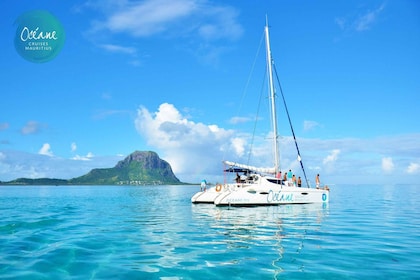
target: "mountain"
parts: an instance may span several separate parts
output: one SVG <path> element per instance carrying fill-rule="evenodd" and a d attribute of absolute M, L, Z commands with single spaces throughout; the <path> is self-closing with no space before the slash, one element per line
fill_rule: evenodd
<path fill-rule="evenodd" d="M 147 185 L 178 184 L 182 184 L 172 171 L 171 166 L 165 161 L 159 158 L 159 157 L 155 152 L 149 151 L 135 151 L 123 160 L 118 162 L 115 167 L 111 168 L 94 169 L 85 175 L 69 180 L 69 183 L 73 185 L 78 184 L 114 185 L 115 184 Z"/>
<path fill-rule="evenodd" d="M 120 161 L 112 168 L 93 169 L 85 175 L 68 180 L 43 178 L 41 179 L 32 179 L 22 178 L 7 182 L 3 182 L 3 184 L 12 185 L 117 185 L 161 185 L 168 184 L 172 185 L 177 184 L 184 184 L 175 176 L 169 163 L 159 158 L 156 152 L 148 151 L 135 151 L 124 159 Z"/>

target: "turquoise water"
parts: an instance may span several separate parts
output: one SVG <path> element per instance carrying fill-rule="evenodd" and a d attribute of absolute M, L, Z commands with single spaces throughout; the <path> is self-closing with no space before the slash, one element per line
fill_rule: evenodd
<path fill-rule="evenodd" d="M 331 186 L 331 202 L 327 205 L 292 205 L 269 207 L 239 208 L 219 208 L 212 205 L 192 205 L 189 198 L 200 188 L 197 186 L 153 186 L 148 187 L 88 186 L 0 187 L 0 279 L 373 279 L 420 279 L 420 209 L 419 186 Z"/>

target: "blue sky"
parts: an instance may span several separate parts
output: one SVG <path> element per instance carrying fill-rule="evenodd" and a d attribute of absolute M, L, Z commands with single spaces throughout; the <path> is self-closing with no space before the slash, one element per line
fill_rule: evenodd
<path fill-rule="evenodd" d="M 122 0 L 94 1 L 13 1 L 7 0 L 0 3 L 0 24 L 2 48 L 0 55 L 2 74 L 0 86 L 0 180 L 6 181 L 21 177 L 37 178 L 42 177 L 69 178 L 81 176 L 93 168 L 111 167 L 135 150 L 153 150 L 170 163 L 177 177 L 183 181 L 197 182 L 204 178 L 211 182 L 223 181 L 222 160 L 238 161 L 254 165 L 271 166 L 272 159 L 266 99 L 262 99 L 263 106 L 257 111 L 264 78 L 265 56 L 263 48 L 259 51 L 266 15 L 269 19 L 272 53 L 298 141 L 306 171 L 311 182 L 318 172 L 323 182 L 328 184 L 375 183 L 418 183 L 420 176 L 420 2 L 413 0 L 360 1 L 221 1 L 175 0 L 132 1 Z M 19 56 L 13 45 L 16 28 L 15 21 L 22 13 L 36 9 L 47 10 L 59 19 L 65 30 L 66 40 L 63 49 L 55 59 L 45 63 L 31 63 Z M 279 106 L 279 127 L 281 138 L 281 169 L 291 169 L 301 175 L 283 107 Z M 258 120 L 253 140 L 254 119 Z"/>

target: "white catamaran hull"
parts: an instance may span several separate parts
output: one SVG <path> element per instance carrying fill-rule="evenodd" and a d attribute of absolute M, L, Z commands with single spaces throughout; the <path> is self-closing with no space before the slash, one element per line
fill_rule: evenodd
<path fill-rule="evenodd" d="M 307 188 L 285 187 L 281 187 L 266 189 L 267 188 L 261 189 L 252 187 L 248 187 L 239 191 L 227 192 L 216 197 L 214 203 L 217 206 L 246 206 L 269 205 L 292 204 L 324 203 L 327 203 L 329 199 L 329 193 L 327 190 L 323 190 Z"/>
<path fill-rule="evenodd" d="M 253 184 L 246 185 L 240 188 L 231 188 L 227 191 L 222 193 L 215 198 L 214 203 L 217 206 L 248 206 L 269 205 L 292 204 L 328 203 L 329 199 L 329 192 L 328 187 L 320 189 L 312 188 L 289 186 L 270 182 L 266 177 L 259 177 L 259 180 Z"/>
<path fill-rule="evenodd" d="M 214 204 L 217 206 L 248 206 L 269 205 L 294 204 L 328 203 L 329 199 L 329 189 L 326 187 L 321 189 L 291 186 L 277 183 L 275 178 L 269 178 L 257 175 L 254 175 L 255 181 L 251 183 L 230 184 L 218 185 L 207 190 L 196 193 L 191 199 L 192 203 L 205 203 Z"/>

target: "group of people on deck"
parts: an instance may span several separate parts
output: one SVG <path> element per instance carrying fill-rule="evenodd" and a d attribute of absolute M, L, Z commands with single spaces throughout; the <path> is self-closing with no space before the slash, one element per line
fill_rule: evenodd
<path fill-rule="evenodd" d="M 280 179 L 280 184 L 283 180 L 283 182 L 287 182 L 286 184 L 290 185 L 288 186 L 302 187 L 302 181 L 300 175 L 296 180 L 296 177 L 291 170 L 290 168 L 288 172 L 284 172 L 284 174 L 282 177 L 282 173 L 280 170 L 277 174 L 275 178 Z M 317 189 L 318 187 L 319 189 L 320 181 L 319 174 L 317 174 L 315 180 Z"/>

